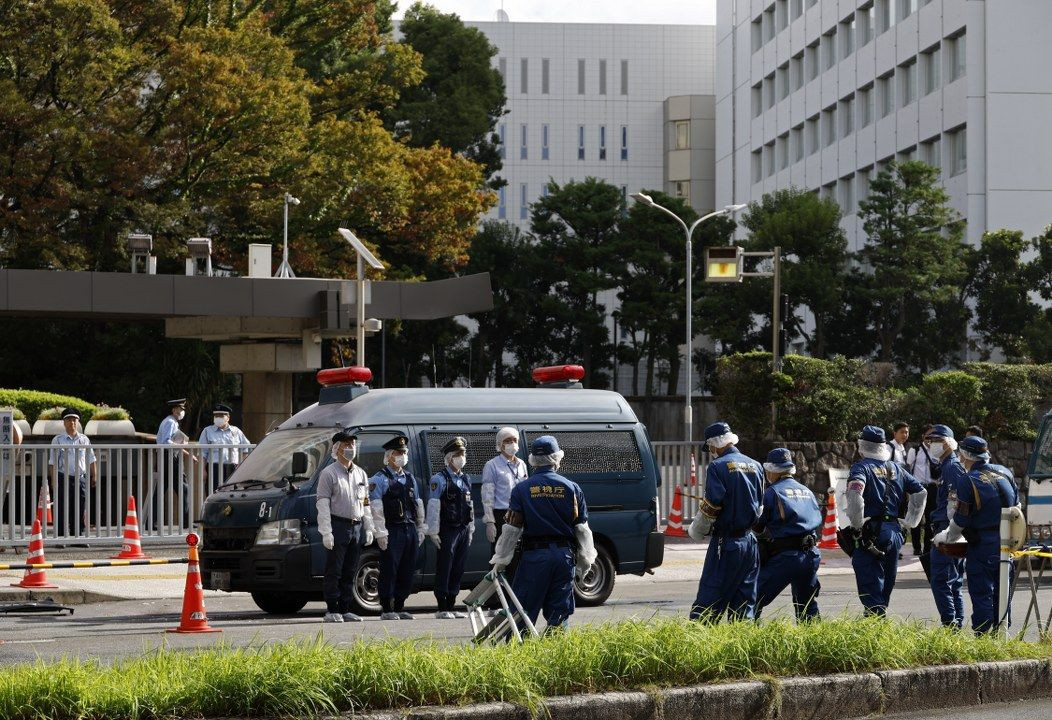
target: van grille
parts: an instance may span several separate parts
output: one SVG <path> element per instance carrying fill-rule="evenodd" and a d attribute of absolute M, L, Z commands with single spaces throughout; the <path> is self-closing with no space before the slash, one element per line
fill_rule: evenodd
<path fill-rule="evenodd" d="M 203 532 L 203 549 L 207 551 L 248 551 L 254 544 L 258 529 L 254 527 L 247 528 L 205 528 Z"/>
<path fill-rule="evenodd" d="M 543 434 L 554 436 L 565 455 L 558 471 L 563 475 L 607 473 L 642 473 L 642 461 L 634 433 L 630 431 L 611 431 L 570 431 L 564 432 L 554 431 L 536 434 L 526 439 L 527 443 Z"/>

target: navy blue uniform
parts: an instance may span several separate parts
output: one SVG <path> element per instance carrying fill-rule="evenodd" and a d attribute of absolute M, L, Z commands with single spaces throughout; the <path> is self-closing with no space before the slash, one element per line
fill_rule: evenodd
<path fill-rule="evenodd" d="M 456 475 L 446 467 L 431 478 L 431 499 L 440 499 L 439 522 L 439 536 L 441 544 L 437 554 L 434 594 L 454 599 L 460 591 L 460 586 L 473 533 L 474 511 L 471 494 L 470 477 L 465 473 Z"/>
<path fill-rule="evenodd" d="M 542 611 L 549 628 L 565 625 L 575 608 L 573 596 L 575 526 L 588 522 L 587 508 L 583 493 L 577 484 L 560 475 L 551 466 L 536 470 L 528 479 L 519 482 L 512 491 L 508 510 L 519 514 L 523 517 L 522 555 L 514 577 L 513 590 L 532 622 L 536 623 L 538 616 Z"/>
<path fill-rule="evenodd" d="M 395 473 L 389 467 L 385 467 L 370 480 L 370 499 L 373 504 L 380 503 L 383 509 L 384 522 L 388 535 L 387 548 L 380 551 L 380 564 L 378 592 L 381 605 L 389 610 L 391 605 L 397 611 L 402 610 L 405 600 L 411 592 L 414 573 L 416 569 L 419 543 L 416 522 L 416 504 L 419 494 L 417 482 L 411 473 Z"/>
<path fill-rule="evenodd" d="M 962 628 L 964 619 L 963 586 L 965 571 L 965 562 L 963 558 L 951 557 L 936 549 L 932 549 L 930 557 L 930 583 L 934 599 L 942 624 L 949 627 Z M 936 487 L 936 502 L 931 519 L 931 533 L 933 537 L 947 528 L 956 508 L 956 490 L 953 483 L 943 477 Z"/>
<path fill-rule="evenodd" d="M 855 490 L 861 483 L 864 506 L 863 516 L 870 519 L 865 523 L 864 530 L 877 548 L 885 554 L 881 558 L 862 548 L 856 549 L 851 558 L 859 597 L 867 614 L 885 615 L 896 580 L 898 555 L 903 543 L 903 537 L 897 513 L 906 494 L 919 493 L 924 489 L 912 475 L 893 462 L 865 458 L 852 465 L 848 480 L 848 490 Z"/>
<path fill-rule="evenodd" d="M 698 593 L 690 612 L 690 619 L 708 618 L 717 621 L 726 611 L 732 619 L 752 619 L 756 601 L 759 558 L 756 539 L 750 530 L 759 517 L 759 506 L 763 491 L 764 471 L 760 464 L 740 452 L 733 444 L 724 454 L 710 462 L 707 470 L 704 497 L 708 504 L 719 509 L 712 530 L 712 534 L 701 576 Z"/>
<path fill-rule="evenodd" d="M 756 527 L 757 531 L 769 534 L 770 558 L 760 567 L 755 615 L 758 619 L 764 607 L 771 603 L 787 586 L 791 586 L 793 603 L 798 620 L 818 618 L 819 612 L 817 599 L 820 589 L 817 573 L 820 562 L 820 553 L 815 544 L 815 533 L 823 522 L 823 516 L 813 493 L 791 476 L 785 476 L 770 485 L 763 495 L 763 509 Z"/>
<path fill-rule="evenodd" d="M 1000 526 L 1001 510 L 1019 504 L 1013 475 L 1007 467 L 980 461 L 974 463 L 970 471 L 965 471 L 963 465 L 952 455 L 942 465 L 943 481 L 952 483 L 957 495 L 957 506 L 953 521 L 964 530 L 964 536 L 968 543 L 965 566 L 969 595 L 972 605 L 972 628 L 976 633 L 996 630 L 1000 619 L 998 604 L 1000 548 Z"/>

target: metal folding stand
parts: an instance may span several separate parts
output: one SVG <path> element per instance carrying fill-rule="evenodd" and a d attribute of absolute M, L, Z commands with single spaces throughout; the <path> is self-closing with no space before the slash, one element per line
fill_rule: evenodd
<path fill-rule="evenodd" d="M 488 642 L 492 644 L 507 642 L 513 639 L 521 643 L 526 635 L 535 637 L 540 636 L 534 625 L 524 611 L 509 582 L 502 572 L 490 572 L 469 594 L 465 601 L 474 636 L 473 643 L 480 644 Z M 486 617 L 485 604 L 495 593 L 501 606 L 492 619 Z"/>
<path fill-rule="evenodd" d="M 1047 613 L 1043 622 L 1038 593 L 1039 589 L 1047 579 L 1046 571 L 1049 567 L 1049 561 L 1052 557 L 1052 548 L 1046 545 L 1032 546 L 1016 553 L 1018 560 L 1015 571 L 1015 588 L 1019 589 L 1019 581 L 1025 569 L 1027 583 L 1025 587 L 1030 590 L 1030 597 L 1022 627 L 1024 633 L 1030 625 L 1031 616 L 1035 620 L 1034 626 L 1041 640 L 1048 638 L 1052 621 L 1052 613 Z"/>

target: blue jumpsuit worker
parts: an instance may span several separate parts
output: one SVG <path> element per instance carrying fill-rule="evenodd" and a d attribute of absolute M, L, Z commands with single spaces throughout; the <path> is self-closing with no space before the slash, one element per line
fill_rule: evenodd
<path fill-rule="evenodd" d="M 689 614 L 691 620 L 719 621 L 726 612 L 730 619 L 753 619 L 756 600 L 759 563 L 757 541 L 751 529 L 759 517 L 759 508 L 763 492 L 764 472 L 759 463 L 740 452 L 736 447 L 738 439 L 727 423 L 720 421 L 706 427 L 704 434 L 710 453 L 716 456 L 708 465 L 703 499 L 699 511 L 691 523 L 688 534 L 700 543 L 711 529 L 712 534 L 699 583 L 698 593 Z"/>
<path fill-rule="evenodd" d="M 149 503 L 153 506 L 148 529 L 159 526 L 165 521 L 164 502 L 165 493 L 170 491 L 174 502 L 181 497 L 183 527 L 189 528 L 191 524 L 190 501 L 190 489 L 183 476 L 185 460 L 189 459 L 194 463 L 198 462 L 196 456 L 192 456 L 184 449 L 175 449 L 186 445 L 187 437 L 181 430 L 179 424 L 185 416 L 186 397 L 167 401 L 170 413 L 160 423 L 156 436 L 156 443 L 160 448 L 158 455 L 159 481 L 152 491 Z"/>
<path fill-rule="evenodd" d="M 817 575 L 821 557 L 817 546 L 816 533 L 823 523 L 824 518 L 813 493 L 793 477 L 796 471 L 790 451 L 785 448 L 776 448 L 769 453 L 764 464 L 768 486 L 764 494 L 760 517 L 754 529 L 760 536 L 768 557 L 760 566 L 755 616 L 758 621 L 763 608 L 772 602 L 787 586 L 791 586 L 793 604 L 798 621 L 818 619 L 819 613 L 817 598 L 821 588 Z"/>
<path fill-rule="evenodd" d="M 904 539 L 903 533 L 922 521 L 927 492 L 912 475 L 890 460 L 891 454 L 883 429 L 875 426 L 865 426 L 859 435 L 858 448 L 863 459 L 853 464 L 850 470 L 845 496 L 845 514 L 849 525 L 860 538 L 860 543 L 851 556 L 859 596 L 867 615 L 885 616 L 897 575 L 898 556 Z M 909 496 L 905 520 L 899 521 L 898 512 L 904 496 Z"/>
<path fill-rule="evenodd" d="M 531 622 L 535 623 L 542 612 L 547 624 L 546 631 L 566 627 L 574 611 L 573 582 L 575 571 L 582 576 L 589 571 L 597 556 L 590 527 L 584 494 L 578 485 L 558 473 L 564 454 L 553 436 L 540 436 L 531 443 L 529 463 L 535 470 L 527 479 L 517 483 L 511 493 L 507 515 L 491 561 L 495 571 L 503 571 L 512 560 L 517 542 L 522 538 L 522 551 L 512 588 Z"/>
<path fill-rule="evenodd" d="M 963 585 L 965 573 L 965 558 L 953 557 L 935 547 L 930 556 L 930 584 L 941 623 L 945 626 L 960 629 L 964 621 Z M 936 502 L 931 519 L 931 529 L 933 536 L 946 530 L 955 513 L 957 503 L 956 490 L 953 483 L 940 475 L 936 485 Z M 957 445 L 952 429 L 945 425 L 938 424 L 933 426 L 923 439 L 927 456 L 922 461 L 926 461 L 928 457 L 936 458 L 941 465 L 941 458 L 948 452 L 956 451 Z"/>
<path fill-rule="evenodd" d="M 427 536 L 437 547 L 437 556 L 435 576 L 435 594 L 438 606 L 435 618 L 444 619 L 466 617 L 466 613 L 454 611 L 455 600 L 460 591 L 460 585 L 474 532 L 474 510 L 471 488 L 470 476 L 462 472 L 466 462 L 467 443 L 463 437 L 454 437 L 442 447 L 446 466 L 431 478 L 430 491 L 426 514 Z"/>
<path fill-rule="evenodd" d="M 987 443 L 983 438 L 972 436 L 962 440 L 959 447 L 960 459 L 955 458 L 948 446 L 942 461 L 942 476 L 945 482 L 951 482 L 956 492 L 956 510 L 947 529 L 938 534 L 932 541 L 937 544 L 957 542 L 962 536 L 968 543 L 965 566 L 969 595 L 972 606 L 972 628 L 975 633 L 996 632 L 1003 611 L 1007 622 L 1009 609 L 998 607 L 1000 576 L 999 570 L 1001 541 L 1000 534 L 1001 509 L 1016 507 L 1019 501 L 1013 474 L 1009 469 L 1001 465 L 991 463 Z"/>
<path fill-rule="evenodd" d="M 385 451 L 383 468 L 371 478 L 369 486 L 370 508 L 372 513 L 375 541 L 380 550 L 380 563 L 378 588 L 383 620 L 412 620 L 414 616 L 404 610 L 404 604 L 411 591 L 418 558 L 418 548 L 423 542 L 425 525 L 423 505 L 416 479 L 404 469 L 408 462 L 408 438 L 397 436 L 382 445 Z"/>
<path fill-rule="evenodd" d="M 326 553 L 326 559 L 323 582 L 323 594 L 327 607 L 324 622 L 360 622 L 361 618 L 351 611 L 357 566 L 361 547 L 373 543 L 373 523 L 369 506 L 368 481 L 364 470 L 353 462 L 357 456 L 357 437 L 353 432 L 341 430 L 332 436 L 332 462 L 319 472 L 316 490 L 316 504 L 319 530 Z"/>

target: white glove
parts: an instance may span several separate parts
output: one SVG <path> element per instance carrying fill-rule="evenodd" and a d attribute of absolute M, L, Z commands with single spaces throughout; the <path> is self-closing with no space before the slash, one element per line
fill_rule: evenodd
<path fill-rule="evenodd" d="M 432 534 L 427 536 L 433 543 L 437 549 L 441 549 L 441 543 L 440 536 L 436 534 Z"/>
<path fill-rule="evenodd" d="M 469 526 L 468 533 L 468 539 L 467 544 L 469 548 L 473 541 L 474 532 L 475 526 L 473 524 Z"/>
<path fill-rule="evenodd" d="M 948 527 L 944 530 L 936 534 L 933 540 L 933 544 L 952 544 L 958 542 L 963 537 L 963 529 L 951 520 Z"/>
<path fill-rule="evenodd" d="M 322 534 L 322 542 L 324 547 L 328 550 L 332 550 L 334 546 L 334 536 L 331 532 Z"/>
<path fill-rule="evenodd" d="M 364 541 L 363 545 L 369 545 L 373 543 L 374 537 L 373 533 L 371 529 L 366 529 L 364 536 Z"/>
<path fill-rule="evenodd" d="M 388 536 L 380 536 L 375 539 L 377 545 L 381 551 L 386 551 L 388 544 Z"/>
<path fill-rule="evenodd" d="M 703 542 L 704 538 L 709 532 L 714 521 L 703 513 L 699 512 L 694 517 L 688 529 L 688 535 L 697 542 Z"/>
<path fill-rule="evenodd" d="M 933 544 L 938 545 L 948 544 L 948 539 L 949 529 L 947 528 L 940 532 L 935 535 L 932 540 Z"/>
<path fill-rule="evenodd" d="M 496 540 L 496 528 L 494 522 L 486 522 L 486 533 L 487 541 L 492 545 Z"/>
<path fill-rule="evenodd" d="M 506 569 L 507 565 L 502 563 L 492 565 L 492 571 L 494 574 L 501 573 Z"/>
<path fill-rule="evenodd" d="M 425 537 L 425 531 L 423 526 L 418 526 L 417 530 L 418 538 L 418 546 L 421 546 L 423 544 Z"/>

